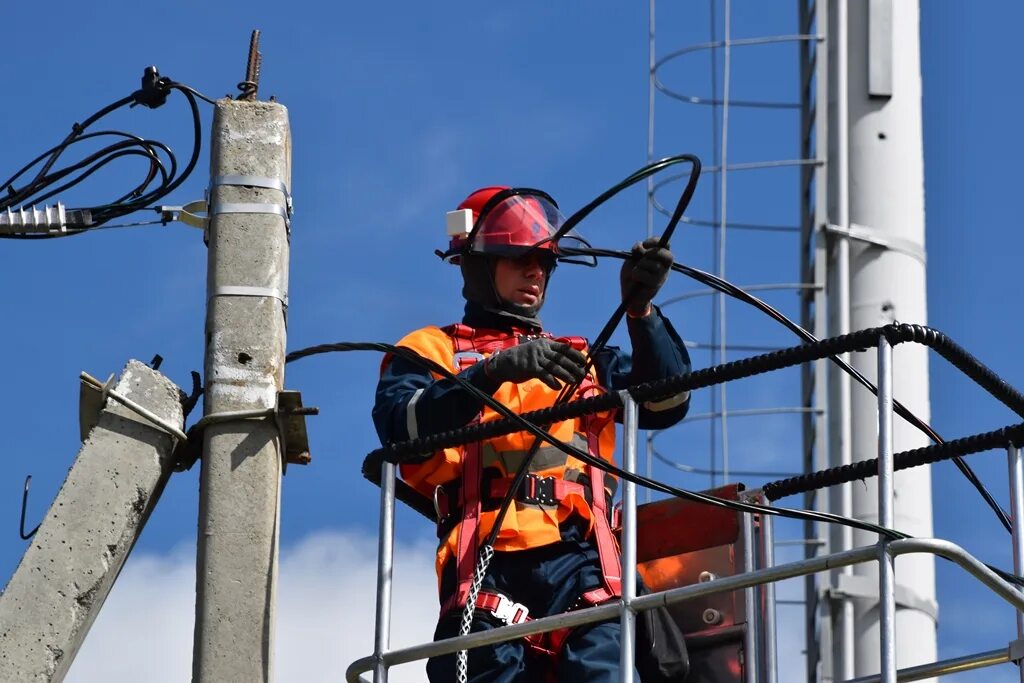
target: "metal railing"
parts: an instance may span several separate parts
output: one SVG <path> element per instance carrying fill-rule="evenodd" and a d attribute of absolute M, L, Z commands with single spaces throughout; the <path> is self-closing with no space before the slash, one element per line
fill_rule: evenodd
<path fill-rule="evenodd" d="M 763 554 L 754 551 L 754 514 L 745 513 L 741 531 L 744 542 L 743 573 L 644 595 L 636 595 L 636 484 L 623 480 L 621 553 L 623 572 L 622 599 L 615 602 L 425 644 L 390 650 L 390 641 L 396 466 L 385 461 L 381 467 L 381 503 L 375 638 L 374 654 L 360 659 L 348 667 L 345 679 L 353 683 L 362 682 L 361 674 L 373 670 L 373 683 L 386 683 L 391 666 L 551 631 L 619 617 L 622 625 L 620 665 L 622 682 L 633 682 L 635 613 L 689 600 L 743 589 L 748 623 L 745 636 L 745 683 L 773 683 L 777 680 L 774 582 L 869 562 L 879 562 L 880 675 L 854 679 L 850 683 L 909 681 L 1021 660 L 1024 655 L 1024 594 L 959 546 L 945 540 L 912 538 L 893 540 L 880 533 L 876 544 L 774 566 L 771 515 L 760 514 Z M 956 563 L 1017 610 L 1017 639 L 1004 648 L 896 670 L 895 613 L 895 557 L 912 553 L 931 553 Z M 892 347 L 886 333 L 893 333 L 895 326 L 875 329 L 878 361 L 878 426 L 879 526 L 888 527 L 892 525 L 894 455 L 893 446 Z M 1024 460 L 1016 444 L 1008 447 L 1013 528 L 1014 574 L 1020 575 L 1024 565 Z M 637 403 L 627 390 L 619 393 L 623 411 L 623 466 L 628 472 L 637 471 Z M 759 491 L 747 492 L 743 498 L 767 505 L 767 498 Z M 1020 396 L 1007 385 L 998 388 L 1012 399 Z M 994 374 L 972 358 L 973 364 L 995 378 Z M 995 395 L 990 383 L 978 381 Z M 940 345 L 935 345 L 941 354 L 950 357 Z M 985 373 L 964 370 L 973 376 Z"/>

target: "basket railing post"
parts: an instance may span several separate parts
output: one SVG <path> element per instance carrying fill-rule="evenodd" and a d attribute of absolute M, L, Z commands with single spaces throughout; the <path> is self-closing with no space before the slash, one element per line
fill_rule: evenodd
<path fill-rule="evenodd" d="M 764 665 L 764 683 L 776 683 L 777 679 L 776 607 L 774 582 L 768 582 L 763 585 L 762 605 L 764 610 L 763 621 L 764 654 L 762 658 Z M 761 537 L 763 545 L 763 568 L 769 568 L 774 566 L 774 515 L 762 514 L 760 518 Z M 762 495 L 759 502 L 765 506 L 771 505 L 768 499 Z"/>
<path fill-rule="evenodd" d="M 636 550 L 636 487 L 634 483 L 622 480 L 621 585 L 622 589 L 620 679 L 624 683 L 633 683 L 635 662 L 635 614 L 631 608 L 630 603 L 636 594 L 637 555 Z M 637 448 L 638 406 L 628 392 L 623 391 L 623 468 L 630 473 L 637 472 Z"/>
<path fill-rule="evenodd" d="M 894 491 L 893 446 L 892 347 L 882 334 L 877 349 L 878 449 L 878 496 L 879 526 L 886 528 L 892 528 L 894 516 Z M 889 552 L 888 539 L 880 533 L 878 543 L 880 632 L 880 670 L 882 683 L 897 683 L 895 632 L 895 557 Z"/>
<path fill-rule="evenodd" d="M 1024 568 L 1024 511 L 1024 466 L 1020 450 L 1016 445 L 1012 444 L 1007 447 L 1010 489 L 1010 512 L 1012 524 L 1012 542 L 1014 574 L 1020 576 Z M 1017 640 L 1024 638 L 1024 612 L 1016 610 Z M 1024 683 L 1024 667 L 1019 667 L 1020 680 Z"/>
<path fill-rule="evenodd" d="M 382 466 L 381 478 L 380 519 L 378 554 L 378 570 L 374 653 L 376 660 L 373 679 L 374 683 L 388 683 L 388 668 L 382 658 L 389 648 L 394 554 L 395 492 L 396 465 L 385 461 Z"/>
<path fill-rule="evenodd" d="M 746 630 L 744 636 L 744 683 L 758 683 L 760 677 L 758 673 L 761 663 L 759 642 L 758 613 L 757 607 L 760 591 L 758 586 L 751 586 L 743 590 L 746 625 Z M 753 514 L 744 512 L 741 516 L 741 536 L 743 547 L 743 570 L 745 574 L 756 571 L 754 543 L 754 523 Z"/>

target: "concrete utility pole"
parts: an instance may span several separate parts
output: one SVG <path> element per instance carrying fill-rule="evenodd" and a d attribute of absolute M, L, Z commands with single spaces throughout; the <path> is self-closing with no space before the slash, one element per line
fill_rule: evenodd
<path fill-rule="evenodd" d="M 0 682 L 28 681 L 53 683 L 62 682 L 173 470 L 174 437 L 125 406 L 108 399 L 22 560 L 0 597 Z M 180 389 L 162 375 L 138 361 L 130 361 L 113 389 L 181 433 L 183 419 Z"/>
<path fill-rule="evenodd" d="M 205 417 L 216 420 L 205 428 L 201 478 L 193 680 L 204 683 L 255 683 L 271 681 L 279 527 L 279 500 L 283 452 L 278 427 L 272 415 L 283 383 L 286 340 L 286 310 L 288 277 L 291 146 L 287 109 L 277 103 L 218 100 L 213 124 L 209 205 Z M 265 411 L 263 418 L 232 418 L 224 414 L 239 411 Z"/>
<path fill-rule="evenodd" d="M 829 149 L 830 229 L 835 245 L 830 271 L 843 281 L 832 283 L 830 302 L 833 334 L 882 325 L 894 321 L 927 324 L 924 236 L 924 183 L 918 1 L 875 0 L 857 1 L 833 0 L 829 11 L 830 61 L 837 65 L 830 77 Z M 837 659 L 836 679 L 879 673 L 877 566 L 867 563 L 840 577 L 836 592 L 844 607 L 837 611 L 854 619 L 839 619 L 834 630 Z M 934 558 L 921 554 L 900 558 L 896 576 L 896 646 L 899 668 L 936 660 L 936 616 Z M 843 404 L 850 406 L 846 425 L 833 424 L 833 465 L 875 457 L 877 450 L 877 400 L 861 386 L 845 384 L 832 410 Z M 921 538 L 933 536 L 930 467 L 918 467 L 895 474 L 896 503 L 894 527 Z M 908 344 L 894 350 L 894 397 L 926 422 L 930 416 L 927 348 Z M 852 488 L 836 511 L 867 521 L 877 522 L 877 480 L 871 479 Z M 928 438 L 900 419 L 895 422 L 895 452 L 927 445 Z M 876 381 L 876 357 L 871 353 L 853 355 L 853 365 L 871 381 Z M 858 546 L 876 542 L 876 536 L 858 530 L 844 540 Z M 845 543 L 838 543 L 831 551 L 843 550 Z"/>

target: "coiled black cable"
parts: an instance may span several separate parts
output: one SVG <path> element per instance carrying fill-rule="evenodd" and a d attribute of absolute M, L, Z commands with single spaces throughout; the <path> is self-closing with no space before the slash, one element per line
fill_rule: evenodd
<path fill-rule="evenodd" d="M 142 181 L 123 195 L 105 203 L 71 208 L 69 214 L 78 216 L 63 232 L 39 233 L 0 233 L 0 238 L 15 239 L 46 239 L 82 233 L 139 210 L 146 209 L 179 187 L 189 176 L 197 164 L 202 144 L 202 131 L 197 98 L 212 102 L 193 88 L 159 75 L 154 66 L 145 70 L 141 89 L 104 107 L 81 123 L 75 123 L 70 133 L 58 144 L 33 159 L 0 185 L 0 211 L 38 204 L 79 184 L 115 160 L 132 157 L 140 157 L 149 163 Z M 126 106 L 143 105 L 153 109 L 162 106 L 170 92 L 175 90 L 180 91 L 188 101 L 193 127 L 193 145 L 189 161 L 179 174 L 177 160 L 171 148 L 159 141 L 142 138 L 122 131 L 108 130 L 85 133 L 86 129 L 107 115 Z M 117 140 L 67 166 L 54 168 L 62 156 L 75 145 L 110 137 Z"/>

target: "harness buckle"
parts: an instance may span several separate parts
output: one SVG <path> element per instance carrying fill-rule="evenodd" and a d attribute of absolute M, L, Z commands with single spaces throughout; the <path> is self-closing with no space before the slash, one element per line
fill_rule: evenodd
<path fill-rule="evenodd" d="M 559 502 L 556 492 L 556 481 L 555 477 L 540 477 L 530 472 L 524 482 L 525 487 L 518 497 L 520 501 L 527 504 L 540 505 L 555 505 Z"/>
<path fill-rule="evenodd" d="M 514 602 L 503 594 L 497 594 L 498 602 L 497 606 L 492 609 L 491 613 L 494 617 L 508 625 L 513 625 L 526 621 L 530 610 L 523 604 Z"/>

